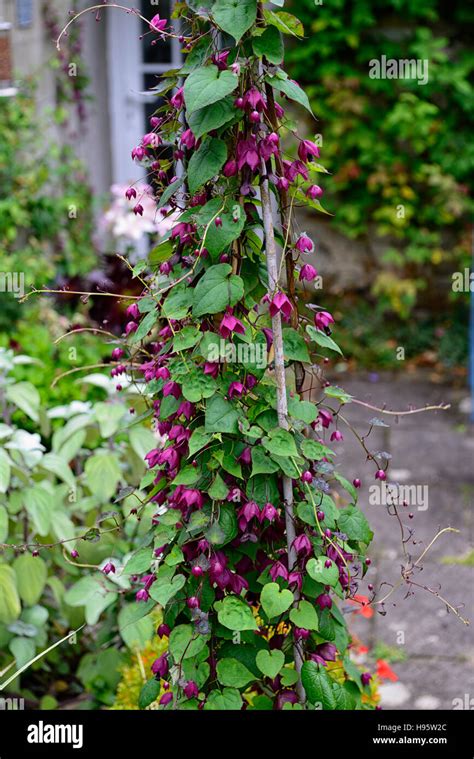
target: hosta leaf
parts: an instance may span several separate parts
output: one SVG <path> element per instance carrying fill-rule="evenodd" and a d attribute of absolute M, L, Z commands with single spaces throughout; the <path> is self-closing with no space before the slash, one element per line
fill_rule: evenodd
<path fill-rule="evenodd" d="M 211 376 L 203 373 L 202 369 L 193 365 L 188 373 L 185 377 L 182 384 L 182 392 L 185 399 L 194 403 L 214 395 L 217 386 L 215 379 Z"/>
<path fill-rule="evenodd" d="M 14 570 L 10 567 L 0 563 L 0 623 L 9 624 L 19 617 L 21 610 L 21 606 L 16 585 L 16 576 Z"/>
<path fill-rule="evenodd" d="M 280 31 L 285 34 L 290 34 L 299 37 L 304 37 L 304 27 L 300 20 L 291 14 L 283 11 L 277 11 L 277 12 L 265 9 L 264 12 L 264 16 L 266 23 L 275 26 Z M 275 3 L 281 5 L 283 3 Z"/>
<path fill-rule="evenodd" d="M 216 710 L 220 711 L 225 710 L 241 710 L 242 706 L 242 697 L 237 689 L 227 687 L 221 692 L 217 690 L 212 691 L 206 700 L 204 707 L 204 710 Z"/>
<path fill-rule="evenodd" d="M 11 471 L 10 460 L 6 453 L 3 449 L 0 449 L 0 493 L 6 493 L 8 489 L 10 481 Z"/>
<path fill-rule="evenodd" d="M 291 433 L 283 429 L 279 429 L 271 432 L 268 437 L 263 438 L 262 443 L 265 448 L 271 453 L 279 456 L 296 457 L 298 456 L 296 445 L 293 437 Z"/>
<path fill-rule="evenodd" d="M 146 682 L 141 689 L 138 700 L 138 705 L 139 709 L 145 709 L 157 699 L 160 693 L 161 687 L 160 681 L 155 678 L 152 678 Z"/>
<path fill-rule="evenodd" d="M 266 584 L 263 588 L 261 594 L 261 603 L 263 608 L 269 619 L 279 616 L 290 608 L 294 600 L 293 593 L 287 589 L 280 590 L 278 583 L 274 582 Z"/>
<path fill-rule="evenodd" d="M 206 645 L 208 638 L 209 637 L 196 633 L 192 625 L 182 624 L 177 626 L 171 631 L 169 639 L 169 650 L 172 655 L 175 662 L 178 663 L 183 659 L 187 659 L 195 657 Z"/>
<path fill-rule="evenodd" d="M 186 326 L 175 334 L 173 342 L 173 350 L 176 352 L 187 350 L 197 344 L 202 337 L 202 334 L 198 327 L 192 326 Z"/>
<path fill-rule="evenodd" d="M 87 484 L 93 494 L 99 498 L 102 502 L 108 501 L 116 492 L 118 484 L 121 478 L 121 471 L 119 462 L 117 457 L 114 453 L 98 452 L 87 459 L 84 470 Z"/>
<path fill-rule="evenodd" d="M 16 558 L 13 563 L 13 567 L 16 576 L 18 592 L 23 603 L 28 606 L 32 606 L 38 602 L 41 597 L 47 578 L 47 564 L 39 557 L 34 557 L 30 554 L 24 554 Z"/>
<path fill-rule="evenodd" d="M 325 558 L 320 557 L 318 558 L 313 558 L 309 560 L 306 566 L 306 570 L 311 578 L 320 583 L 333 586 L 339 581 L 339 571 L 335 562 L 331 562 L 331 567 L 325 567 Z"/>
<path fill-rule="evenodd" d="M 304 600 L 300 600 L 298 604 L 297 608 L 291 609 L 290 614 L 290 619 L 297 627 L 316 631 L 320 628 L 316 611 L 313 605 L 308 601 Z"/>
<path fill-rule="evenodd" d="M 271 651 L 262 650 L 257 653 L 256 659 L 256 663 L 259 669 L 263 674 L 272 679 L 275 678 L 282 668 L 285 662 L 285 657 L 282 651 L 276 649 Z"/>
<path fill-rule="evenodd" d="M 20 409 L 35 422 L 39 421 L 40 396 L 38 391 L 32 383 L 28 382 L 20 382 L 7 386 L 5 390 L 5 398 Z"/>
<path fill-rule="evenodd" d="M 175 595 L 185 586 L 186 579 L 183 575 L 179 574 L 171 579 L 161 579 L 159 575 L 157 579 L 151 586 L 149 592 L 152 598 L 163 606 L 165 606 L 171 598 Z"/>
<path fill-rule="evenodd" d="M 169 319 L 174 319 L 179 320 L 184 318 L 187 314 L 189 310 L 191 302 L 191 291 L 184 282 L 177 285 L 174 285 L 165 300 L 162 309 L 165 316 Z"/>

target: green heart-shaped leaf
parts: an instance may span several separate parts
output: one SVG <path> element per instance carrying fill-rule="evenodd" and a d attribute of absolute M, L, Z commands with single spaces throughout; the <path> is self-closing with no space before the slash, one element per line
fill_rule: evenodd
<path fill-rule="evenodd" d="M 167 580 L 160 582 L 159 578 L 151 587 L 149 593 L 152 598 L 163 606 L 165 606 L 168 602 L 185 584 L 186 578 L 182 575 L 178 574 L 170 581 Z"/>
<path fill-rule="evenodd" d="M 269 619 L 280 615 L 286 611 L 292 604 L 294 600 L 293 594 L 289 589 L 280 590 L 278 583 L 268 583 L 263 587 L 261 594 L 261 601 L 263 608 Z"/>
<path fill-rule="evenodd" d="M 268 651 L 264 650 L 260 650 L 257 654 L 256 659 L 256 664 L 261 672 L 272 679 L 274 679 L 283 667 L 285 660 L 283 652 L 279 650 Z"/>
<path fill-rule="evenodd" d="M 310 602 L 303 600 L 299 602 L 298 608 L 292 609 L 290 612 L 290 619 L 297 627 L 304 628 L 308 630 L 319 630 L 318 619 L 315 609 Z"/>
<path fill-rule="evenodd" d="M 287 686 L 291 686 L 297 683 L 299 678 L 297 671 L 288 667 L 285 667 L 280 674 L 281 680 L 282 685 Z"/>
<path fill-rule="evenodd" d="M 320 557 L 316 559 L 310 559 L 307 564 L 306 569 L 310 577 L 316 581 L 324 584 L 334 586 L 339 581 L 339 571 L 337 565 L 332 561 L 330 567 L 325 567 L 325 559 Z"/>

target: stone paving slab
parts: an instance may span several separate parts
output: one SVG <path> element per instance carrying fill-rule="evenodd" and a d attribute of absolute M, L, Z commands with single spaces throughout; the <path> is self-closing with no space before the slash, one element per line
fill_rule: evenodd
<path fill-rule="evenodd" d="M 453 404 L 448 412 L 428 412 L 390 420 L 391 429 L 376 428 L 369 439 L 369 450 L 386 450 L 392 454 L 389 471 L 400 485 L 427 485 L 427 491 L 418 490 L 418 496 L 428 496 L 406 508 L 400 507 L 404 523 L 416 531 L 406 550 L 417 557 L 441 527 L 451 526 L 461 530 L 460 534 L 448 533 L 438 539 L 423 561 L 424 569 L 413 579 L 440 592 L 454 607 L 464 605 L 460 612 L 474 623 L 474 567 L 465 564 L 443 563 L 443 558 L 467 556 L 473 549 L 474 521 L 474 428 L 459 408 L 467 393 L 444 386 L 430 384 L 423 378 L 405 376 L 380 376 L 376 382 L 360 377 L 330 377 L 334 384 L 340 385 L 355 397 L 368 403 L 400 409 L 444 402 Z M 366 645 L 383 644 L 404 652 L 406 658 L 390 665 L 399 678 L 397 682 L 386 682 L 382 689 L 382 706 L 387 709 L 431 709 L 474 708 L 474 662 L 473 627 L 462 624 L 433 594 L 421 589 L 407 599 L 405 587 L 393 594 L 387 603 L 385 616 L 375 613 L 370 620 L 351 613 L 350 626 Z M 358 592 L 368 596 L 367 583 L 397 582 L 403 558 L 398 521 L 387 514 L 386 506 L 369 504 L 370 486 L 374 484 L 374 464 L 366 461 L 364 452 L 349 430 L 341 425 L 345 440 L 337 445 L 339 469 L 350 479 L 357 475 L 363 481 L 359 502 L 374 529 L 375 537 L 370 553 L 374 563 Z M 374 416 L 387 419 L 375 411 L 351 403 L 343 413 L 359 432 L 367 430 L 367 422 Z"/>

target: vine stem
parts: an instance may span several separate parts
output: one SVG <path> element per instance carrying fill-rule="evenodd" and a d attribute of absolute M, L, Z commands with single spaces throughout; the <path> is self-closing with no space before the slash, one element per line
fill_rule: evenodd
<path fill-rule="evenodd" d="M 273 296 L 278 286 L 278 263 L 274 232 L 271 199 L 265 161 L 262 160 L 261 195 L 262 210 L 265 238 L 266 261 L 267 265 L 269 293 Z M 281 316 L 278 311 L 272 319 L 274 358 L 276 385 L 278 422 L 281 429 L 289 430 L 288 418 L 286 377 L 285 372 Z M 283 475 L 283 492 L 285 507 L 285 522 L 289 572 L 297 564 L 297 555 L 294 545 L 296 535 L 294 523 L 293 499 L 293 487 L 291 478 Z M 295 642 L 294 649 L 295 668 L 299 676 L 296 688 L 301 703 L 305 703 L 305 693 L 301 680 L 301 670 L 303 662 L 303 655 L 299 647 Z M 299 601 L 299 592 L 296 588 L 295 595 L 295 603 Z"/>

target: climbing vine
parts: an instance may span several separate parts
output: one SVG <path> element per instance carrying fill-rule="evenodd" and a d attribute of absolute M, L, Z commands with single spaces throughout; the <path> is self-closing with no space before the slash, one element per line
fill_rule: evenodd
<path fill-rule="evenodd" d="M 148 413 L 162 442 L 145 455 L 149 469 L 139 487 L 155 510 L 149 518 L 140 499 L 129 517 L 149 519 L 148 532 L 122 571 L 139 579 L 136 620 L 160 604 L 164 616 L 156 634 L 167 640 L 166 650 L 154 663 L 139 698 L 142 709 L 159 698 L 160 708 L 191 709 L 372 709 L 370 673 L 360 671 L 350 657 L 350 635 L 339 604 L 354 599 L 371 562 L 367 554 L 373 534 L 358 501 L 359 479 L 349 482 L 336 468 L 334 446 L 344 438 L 340 428 L 348 423 L 340 410 L 355 399 L 325 379 L 326 356 L 341 353 L 332 335 L 335 318 L 319 303 L 301 304 L 297 286 L 310 287 L 318 272 L 307 260 L 315 245 L 305 233 L 295 233 L 294 208 L 302 203 L 322 213 L 320 178 L 325 172 L 316 142 L 299 135 L 287 108 L 312 110 L 305 93 L 282 69 L 284 35 L 301 36 L 301 22 L 284 10 L 269 10 L 255 0 L 193 0 L 176 4 L 173 20 L 156 15 L 146 23 L 155 45 L 168 36 L 178 37 L 187 56 L 181 70 L 166 72 L 154 90 L 162 103 L 151 118 L 150 129 L 131 155 L 143 168 L 148 189 L 134 184 L 126 193 L 139 217 L 143 212 L 143 193 L 153 191 L 159 214 L 171 221 L 170 230 L 132 272 L 144 289 L 128 308 L 123 345 L 113 351 L 113 376 L 127 375 L 149 400 Z M 358 435 L 377 480 L 387 479 L 388 455 L 371 451 Z M 99 14 L 106 8 L 135 13 L 112 2 L 88 9 Z M 108 576 L 117 572 L 112 558 L 101 570 Z M 401 579 L 410 584 L 416 561 Z"/>

